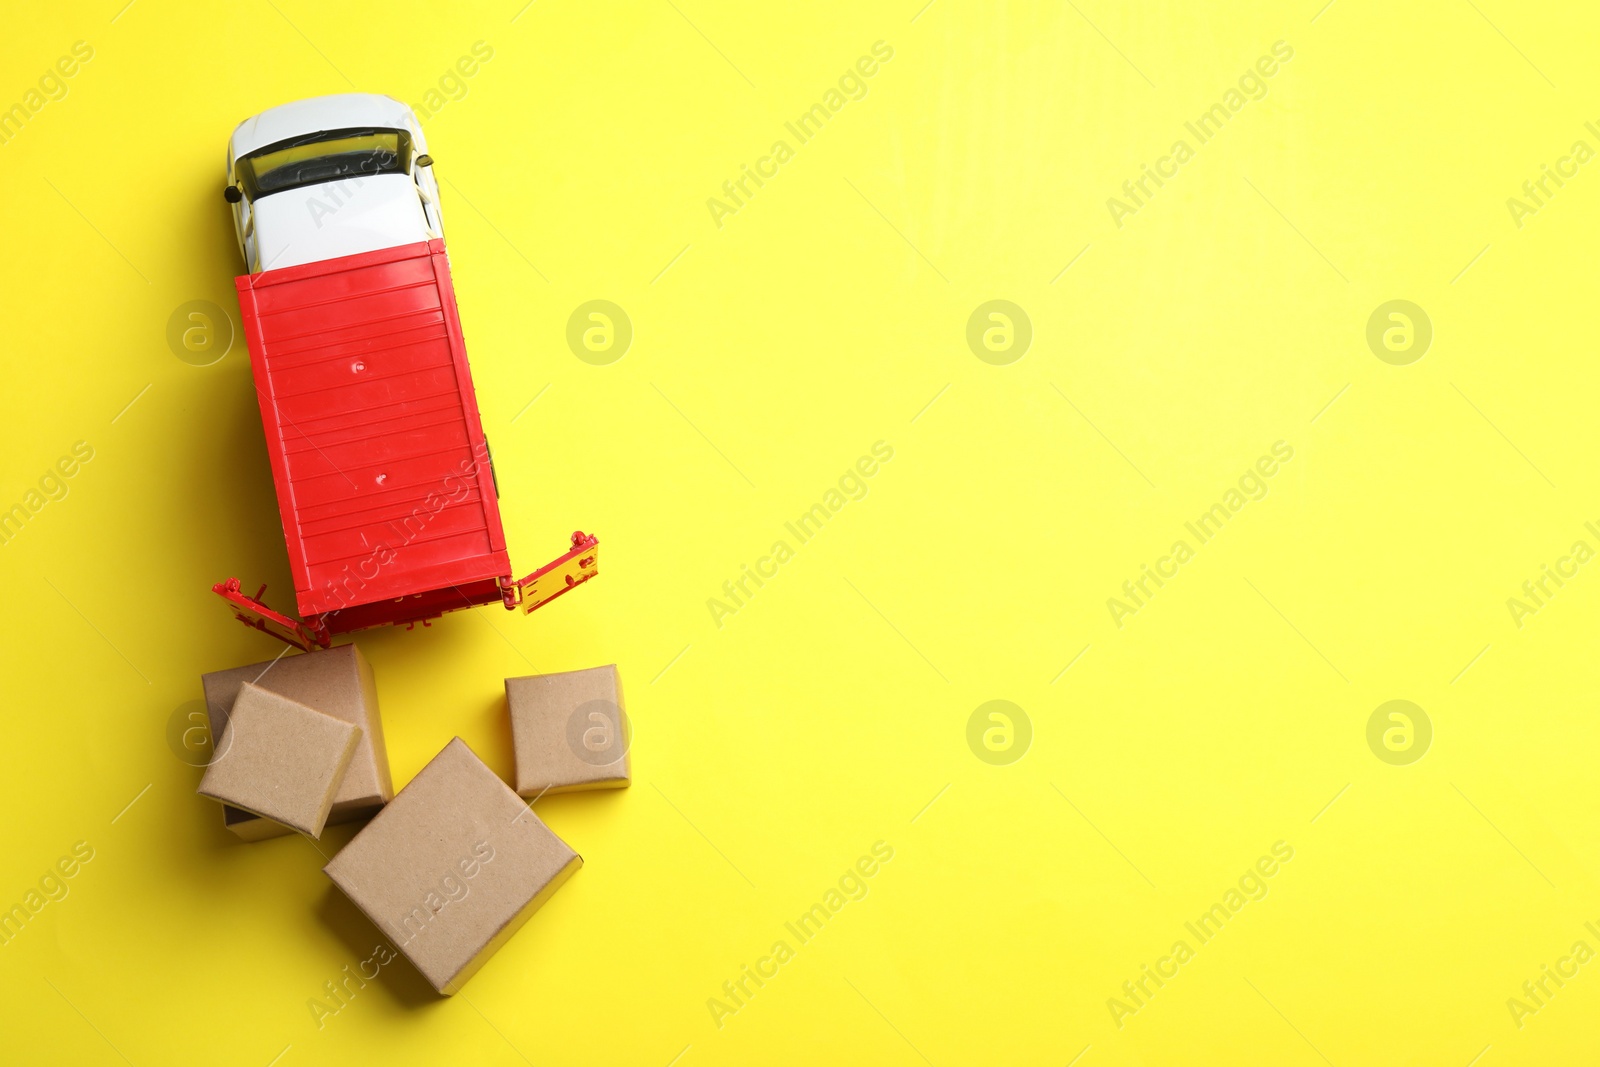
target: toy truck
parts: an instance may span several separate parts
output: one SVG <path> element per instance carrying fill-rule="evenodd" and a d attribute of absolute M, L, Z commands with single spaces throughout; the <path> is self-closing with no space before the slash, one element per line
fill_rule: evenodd
<path fill-rule="evenodd" d="M 421 127 L 408 105 L 383 95 L 342 94 L 287 103 L 246 120 L 231 135 L 225 187 L 247 272 L 235 280 L 300 617 L 273 610 L 233 577 L 212 587 L 239 621 L 301 648 L 326 647 L 333 636 L 387 624 L 415 625 L 451 611 L 497 601 L 530 612 L 598 574 L 598 540 L 576 531 L 565 554 L 523 578 L 513 579 L 498 504 L 498 487 L 475 396 L 443 236 L 438 187 Z"/>

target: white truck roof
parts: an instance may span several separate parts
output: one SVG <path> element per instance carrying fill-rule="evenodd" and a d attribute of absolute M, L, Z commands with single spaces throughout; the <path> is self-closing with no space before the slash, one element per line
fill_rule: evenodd
<path fill-rule="evenodd" d="M 284 104 L 267 110 L 244 121 L 235 129 L 230 142 L 231 159 L 236 160 L 258 149 L 287 139 L 321 131 L 350 128 L 388 128 L 419 132 L 412 111 L 406 104 L 384 94 L 349 93 L 317 97 Z"/>

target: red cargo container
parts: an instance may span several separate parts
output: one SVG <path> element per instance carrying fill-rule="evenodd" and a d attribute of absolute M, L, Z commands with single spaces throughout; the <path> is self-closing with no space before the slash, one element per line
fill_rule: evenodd
<path fill-rule="evenodd" d="M 530 611 L 597 574 L 598 541 L 578 531 L 565 555 L 523 579 L 512 580 L 489 449 L 483 433 L 442 239 L 240 276 L 236 284 L 301 620 L 271 610 L 232 579 L 214 586 L 240 621 L 300 647 L 326 646 L 332 636 L 384 624 L 413 624 L 449 611 L 494 602 Z"/>

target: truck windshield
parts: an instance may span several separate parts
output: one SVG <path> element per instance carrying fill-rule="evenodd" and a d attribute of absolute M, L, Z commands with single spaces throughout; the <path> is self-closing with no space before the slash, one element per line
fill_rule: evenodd
<path fill-rule="evenodd" d="M 322 132 L 275 143 L 248 155 L 237 162 L 238 177 L 251 201 L 260 197 L 303 186 L 381 174 L 411 172 L 412 141 L 406 131 L 390 129 L 345 129 Z"/>

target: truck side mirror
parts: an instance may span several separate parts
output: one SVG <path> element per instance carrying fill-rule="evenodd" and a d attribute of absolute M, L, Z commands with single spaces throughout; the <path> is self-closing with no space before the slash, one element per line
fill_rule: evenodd
<path fill-rule="evenodd" d="M 431 156 L 427 154 L 423 154 L 416 158 L 415 163 L 416 167 L 430 167 L 434 164 Z"/>
<path fill-rule="evenodd" d="M 235 185 L 230 185 L 225 188 L 224 193 L 224 198 L 228 203 L 233 204 L 239 203 L 243 198 L 242 191 Z"/>

